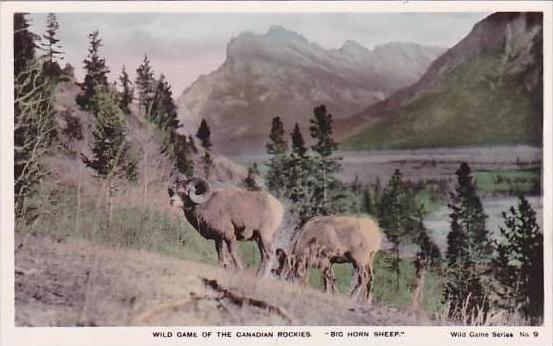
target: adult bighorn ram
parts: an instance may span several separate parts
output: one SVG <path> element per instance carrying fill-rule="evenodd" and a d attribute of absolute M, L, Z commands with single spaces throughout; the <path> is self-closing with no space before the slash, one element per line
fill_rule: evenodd
<path fill-rule="evenodd" d="M 323 276 L 323 281 L 325 292 L 336 291 L 332 269 L 333 263 L 352 263 L 357 277 L 357 282 L 351 293 L 353 295 L 361 293 L 370 302 L 370 293 L 374 270 L 373 263 L 376 252 L 380 249 L 382 238 L 379 227 L 375 221 L 368 217 L 340 216 L 326 216 L 313 218 L 303 226 L 290 254 L 280 247 L 276 252 L 279 263 L 279 267 L 276 271 L 282 278 L 299 280 L 306 284 L 309 270 L 312 266 L 321 269 Z"/>
<path fill-rule="evenodd" d="M 204 238 L 214 240 L 220 266 L 226 266 L 223 250 L 223 242 L 227 245 L 229 252 L 236 267 L 243 269 L 238 247 L 238 240 L 253 240 L 257 242 L 262 257 L 257 271 L 258 275 L 265 273 L 270 267 L 272 256 L 272 241 L 273 235 L 282 222 L 284 211 L 282 204 L 274 197 L 267 192 L 259 191 L 248 191 L 233 187 L 213 191 L 206 180 L 196 177 L 188 179 L 180 175 L 172 175 L 168 192 L 171 199 L 171 204 L 182 208 L 185 216 L 188 221 Z"/>

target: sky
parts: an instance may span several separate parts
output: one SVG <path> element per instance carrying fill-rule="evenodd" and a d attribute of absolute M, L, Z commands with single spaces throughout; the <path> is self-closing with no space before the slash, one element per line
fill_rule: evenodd
<path fill-rule="evenodd" d="M 166 13 L 100 13 L 63 13 L 56 15 L 60 26 L 58 35 L 65 54 L 62 66 L 67 62 L 74 66 L 77 79 L 81 80 L 84 74 L 82 61 L 86 58 L 88 46 L 88 33 L 99 30 L 103 45 L 100 51 L 110 68 L 110 80 L 117 78 L 124 64 L 132 79 L 137 67 L 147 53 L 156 74 L 163 73 L 171 84 L 175 98 L 202 74 L 207 74 L 224 63 L 227 43 L 244 31 L 265 34 L 271 25 L 280 25 L 301 35 L 327 49 L 338 48 L 347 40 L 353 40 L 370 49 L 376 45 L 397 41 L 450 48 L 469 33 L 475 23 L 486 17 L 489 13 L 331 13 L 287 14 L 189 13 L 170 14 Z M 39 35 L 45 31 L 46 14 L 30 14 L 31 30 Z"/>

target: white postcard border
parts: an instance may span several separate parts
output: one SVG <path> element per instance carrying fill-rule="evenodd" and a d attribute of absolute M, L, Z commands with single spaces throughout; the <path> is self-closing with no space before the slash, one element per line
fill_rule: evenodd
<path fill-rule="evenodd" d="M 552 8 L 550 3 L 539 1 L 490 1 L 486 2 L 466 1 L 396 1 L 366 2 L 362 1 L 286 2 L 261 1 L 185 2 L 98 2 L 24 2 L 1 2 L 0 42 L 1 74 L 0 171 L 0 251 L 0 285 L 1 293 L 0 316 L 0 345 L 154 345 L 261 345 L 269 344 L 292 345 L 332 345 L 337 344 L 360 345 L 369 343 L 373 345 L 462 345 L 466 344 L 499 345 L 551 345 L 553 338 L 552 311 L 553 177 L 552 62 Z M 13 12 L 129 12 L 253 13 L 272 12 L 276 13 L 375 12 L 491 12 L 495 11 L 542 11 L 544 15 L 544 96 L 543 199 L 545 282 L 545 310 L 544 327 L 440 327 L 436 326 L 336 327 L 305 326 L 301 327 L 92 327 L 51 328 L 37 327 L 27 328 L 14 326 L 14 278 L 13 163 L 13 28 Z M 261 339 L 238 338 L 226 339 L 209 337 L 160 339 L 152 337 L 152 331 L 191 331 L 204 332 L 247 331 L 310 331 L 313 337 L 303 339 Z M 525 339 L 485 338 L 450 338 L 449 331 L 467 331 L 465 332 L 500 331 L 539 333 L 538 337 Z M 333 331 L 403 331 L 405 336 L 393 338 L 329 338 L 322 333 Z"/>

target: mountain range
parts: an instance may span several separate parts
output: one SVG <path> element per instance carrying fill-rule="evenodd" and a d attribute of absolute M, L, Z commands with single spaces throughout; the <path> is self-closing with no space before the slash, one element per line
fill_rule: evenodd
<path fill-rule="evenodd" d="M 228 43 L 225 61 L 218 69 L 197 79 L 177 100 L 179 116 L 184 128 L 191 132 L 195 131 L 201 120 L 205 119 L 211 127 L 215 151 L 226 153 L 263 152 L 273 116 L 280 116 L 284 121 L 286 127 L 291 130 L 296 121 L 307 131 L 308 120 L 315 106 L 325 104 L 335 119 L 341 119 L 357 113 L 369 105 L 383 100 L 394 92 L 417 81 L 431 64 L 445 49 L 438 47 L 427 47 L 412 43 L 395 42 L 368 49 L 353 41 L 347 41 L 338 49 L 325 49 L 315 43 L 309 41 L 299 34 L 279 26 L 273 26 L 263 35 L 243 32 Z"/>
<path fill-rule="evenodd" d="M 490 15 L 475 25 L 470 33 L 457 44 L 435 60 L 421 78 L 415 83 L 394 93 L 386 99 L 369 106 L 354 116 L 336 122 L 336 127 L 342 138 L 341 148 L 353 150 L 434 147 L 445 147 L 513 144 L 542 145 L 543 62 L 542 13 L 521 13 L 499 12 Z"/>

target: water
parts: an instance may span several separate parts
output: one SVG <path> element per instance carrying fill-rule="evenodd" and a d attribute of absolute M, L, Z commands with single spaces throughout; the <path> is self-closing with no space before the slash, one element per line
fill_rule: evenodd
<path fill-rule="evenodd" d="M 510 197 L 488 198 L 482 200 L 484 210 L 488 217 L 486 224 L 493 237 L 497 237 L 500 234 L 499 227 L 504 225 L 502 212 L 507 211 L 512 206 L 518 206 L 518 197 Z M 430 214 L 425 218 L 425 224 L 431 236 L 443 252 L 447 247 L 447 235 L 450 229 L 450 219 L 449 217 L 450 209 L 444 206 Z M 537 219 L 541 230 L 543 230 L 543 201 L 542 196 L 532 196 L 527 198 L 537 215 Z"/>

